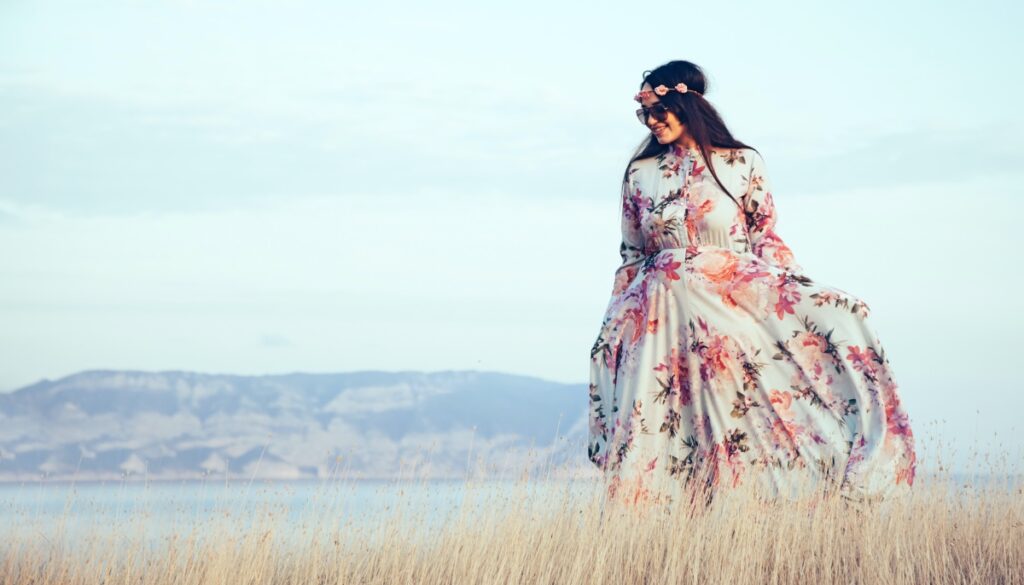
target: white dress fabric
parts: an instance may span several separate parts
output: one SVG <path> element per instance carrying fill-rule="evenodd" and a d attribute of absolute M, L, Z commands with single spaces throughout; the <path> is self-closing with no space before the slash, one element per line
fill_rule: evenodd
<path fill-rule="evenodd" d="M 869 305 L 848 292 L 811 280 L 775 231 L 775 208 L 762 156 L 752 149 L 712 149 L 713 169 L 732 196 L 726 194 L 712 176 L 700 151 L 673 145 L 664 154 L 631 163 L 623 186 L 621 259 L 600 332 L 591 350 L 588 458 L 605 474 L 610 496 L 635 498 L 668 494 L 692 478 L 701 476 L 709 489 L 739 485 L 752 469 L 762 471 L 757 480 L 777 494 L 790 492 L 801 474 L 815 481 L 826 480 L 848 498 L 883 498 L 913 484 L 916 466 L 913 436 L 888 359 L 868 319 Z"/>

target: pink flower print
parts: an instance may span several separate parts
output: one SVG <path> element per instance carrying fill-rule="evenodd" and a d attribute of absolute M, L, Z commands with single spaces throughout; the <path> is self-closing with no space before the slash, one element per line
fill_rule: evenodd
<path fill-rule="evenodd" d="M 797 289 L 798 283 L 791 281 L 784 272 L 779 277 L 775 285 L 775 289 L 778 295 L 778 299 L 775 305 L 777 319 L 782 320 L 786 313 L 795 314 L 794 308 L 798 304 L 802 297 L 801 293 Z"/>
<path fill-rule="evenodd" d="M 732 473 L 732 487 L 738 486 L 745 467 L 744 462 L 739 454 L 747 452 L 750 448 L 747 444 L 747 433 L 737 429 L 730 429 L 727 433 L 723 440 L 722 449 L 725 455 L 725 463 Z"/>
<path fill-rule="evenodd" d="M 642 214 L 642 210 L 649 205 L 649 198 L 644 197 L 640 189 L 636 189 L 634 193 L 624 203 L 624 207 L 623 211 L 626 217 L 631 223 L 632 227 L 636 230 L 641 229 Z"/>
<path fill-rule="evenodd" d="M 715 202 L 712 196 L 699 192 L 689 198 L 687 202 L 686 218 L 699 227 L 706 226 L 705 216 L 715 209 Z M 698 241 L 695 237 L 692 241 Z"/>
<path fill-rule="evenodd" d="M 635 228 L 639 227 L 638 206 L 638 196 L 631 196 L 622 199 L 622 214 L 624 218 L 629 221 L 631 225 Z"/>
<path fill-rule="evenodd" d="M 701 369 L 702 379 L 725 383 L 725 385 L 732 381 L 732 373 L 741 371 L 741 365 L 738 358 L 739 349 L 732 337 L 715 335 L 710 340 L 702 353 L 703 361 Z"/>
<path fill-rule="evenodd" d="M 868 347 L 862 352 L 858 346 L 852 345 L 847 347 L 848 351 L 847 360 L 852 362 L 852 366 L 855 371 L 862 372 L 874 380 L 875 368 L 871 360 L 870 352 L 874 354 L 873 348 Z"/>
<path fill-rule="evenodd" d="M 673 404 L 678 403 L 687 406 L 691 401 L 688 365 L 687 360 L 689 354 L 685 351 L 680 351 L 678 347 L 673 347 L 663 362 L 654 367 L 653 371 L 667 373 L 667 379 L 663 382 L 659 376 L 658 381 L 663 389 L 659 396 L 663 396 Z"/>
<path fill-rule="evenodd" d="M 698 255 L 693 264 L 695 270 L 696 270 L 711 282 L 719 284 L 731 281 L 734 278 L 738 268 L 739 262 L 735 254 L 725 250 L 714 249 L 710 249 Z"/>
<path fill-rule="evenodd" d="M 772 389 L 769 400 L 775 407 L 776 411 L 787 416 L 791 415 L 789 409 L 793 399 L 793 397 L 791 393 L 787 391 L 780 391 L 776 389 Z"/>
<path fill-rule="evenodd" d="M 695 208 L 695 210 L 698 219 L 701 219 L 715 209 L 715 200 L 710 196 L 705 196 Z"/>
<path fill-rule="evenodd" d="M 680 170 L 681 166 L 681 161 L 678 159 L 674 159 L 670 163 L 663 165 L 663 177 L 667 178 L 678 174 Z"/>
<path fill-rule="evenodd" d="M 773 242 L 773 250 L 771 256 L 780 266 L 792 266 L 795 259 L 792 250 L 784 243 L 777 236 L 773 231 L 766 234 L 769 238 L 766 242 Z"/>
<path fill-rule="evenodd" d="M 703 173 L 706 167 L 702 165 L 697 164 L 693 164 L 689 174 L 689 178 L 688 183 L 700 177 Z"/>
<path fill-rule="evenodd" d="M 909 418 L 904 409 L 902 409 L 898 400 L 890 400 L 886 405 L 885 409 L 887 428 L 890 434 L 886 439 L 894 439 L 898 437 L 903 437 L 906 439 L 913 439 L 913 434 L 909 422 Z"/>
<path fill-rule="evenodd" d="M 723 371 L 727 371 L 729 363 L 729 356 L 728 351 L 723 342 L 721 337 L 717 337 L 708 347 L 706 356 L 709 364 L 711 364 L 713 371 L 718 372 Z"/>
<path fill-rule="evenodd" d="M 771 313 L 772 291 L 763 285 L 761 281 L 746 281 L 740 280 L 731 284 L 723 289 L 722 294 L 723 302 L 730 307 L 742 310 L 753 318 L 760 320 L 767 319 Z"/>
<path fill-rule="evenodd" d="M 669 354 L 664 361 L 653 368 L 653 371 L 661 372 L 663 371 L 669 373 L 674 379 L 678 380 L 685 376 L 687 371 L 687 366 L 686 359 L 687 355 L 685 351 L 680 351 L 678 347 L 672 347 Z"/>
<path fill-rule="evenodd" d="M 790 349 L 796 360 L 803 369 L 813 372 L 815 380 L 819 380 L 824 372 L 823 364 L 825 364 L 828 346 L 825 338 L 815 333 L 804 331 L 796 334 L 790 342 Z"/>
<path fill-rule="evenodd" d="M 904 480 L 909 487 L 913 485 L 916 469 L 916 454 L 911 447 L 906 463 L 898 468 L 896 472 L 896 478 L 895 482 L 898 486 Z"/>
<path fill-rule="evenodd" d="M 670 280 L 680 280 L 680 275 L 675 271 L 682 266 L 681 262 L 676 260 L 674 256 L 670 254 L 665 254 L 658 258 L 655 264 L 655 268 L 665 273 L 666 277 Z"/>
<path fill-rule="evenodd" d="M 860 476 L 862 472 L 860 467 L 865 458 L 865 450 L 867 443 L 864 435 L 858 435 L 853 442 L 853 446 L 844 473 L 848 477 L 855 477 Z"/>
<path fill-rule="evenodd" d="M 656 467 L 657 457 L 653 458 L 655 459 L 650 460 L 645 469 L 645 473 L 653 471 Z"/>
<path fill-rule="evenodd" d="M 688 247 L 695 251 L 689 255 L 693 257 L 696 253 L 696 247 L 698 240 L 699 227 L 693 217 L 689 212 L 689 205 L 684 220 L 684 225 L 687 235 Z"/>
<path fill-rule="evenodd" d="M 771 429 L 773 442 L 777 445 L 785 448 L 791 460 L 798 455 L 796 443 L 796 436 L 803 429 L 780 418 L 774 418 Z"/>
<path fill-rule="evenodd" d="M 632 336 L 630 341 L 633 345 L 638 341 L 647 329 L 646 324 L 647 321 L 646 316 L 640 308 L 634 307 L 624 311 L 624 323 L 633 323 Z"/>
<path fill-rule="evenodd" d="M 618 272 L 614 283 L 613 284 L 613 294 L 618 295 L 625 291 L 636 276 L 640 269 L 636 264 L 632 266 L 628 266 Z"/>
<path fill-rule="evenodd" d="M 644 256 L 650 256 L 656 254 L 661 251 L 659 234 L 655 230 L 658 224 L 658 216 L 654 216 L 651 221 L 651 230 L 648 232 L 644 241 Z"/>

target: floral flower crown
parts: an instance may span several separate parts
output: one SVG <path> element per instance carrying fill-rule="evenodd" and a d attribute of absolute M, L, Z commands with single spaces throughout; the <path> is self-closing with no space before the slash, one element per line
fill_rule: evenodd
<path fill-rule="evenodd" d="M 680 82 L 672 88 L 670 88 L 664 85 L 660 85 L 654 88 L 653 91 L 639 91 L 634 97 L 635 101 L 640 102 L 645 98 L 649 98 L 653 93 L 659 96 L 664 96 L 670 91 L 675 91 L 679 93 L 692 93 L 699 96 L 702 95 L 699 91 L 688 89 L 687 84 Z"/>

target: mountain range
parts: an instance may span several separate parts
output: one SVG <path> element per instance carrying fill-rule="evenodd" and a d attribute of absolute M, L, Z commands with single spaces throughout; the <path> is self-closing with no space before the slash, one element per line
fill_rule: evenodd
<path fill-rule="evenodd" d="M 586 384 L 562 384 L 531 377 L 480 371 L 402 372 L 365 371 L 344 373 L 247 376 L 168 371 L 87 370 L 56 380 L 46 380 L 0 395 L 0 481 L 71 480 L 246 478 L 262 479 L 373 478 L 461 478 L 466 476 L 515 477 L 524 473 L 597 473 L 586 456 L 587 392 Z"/>

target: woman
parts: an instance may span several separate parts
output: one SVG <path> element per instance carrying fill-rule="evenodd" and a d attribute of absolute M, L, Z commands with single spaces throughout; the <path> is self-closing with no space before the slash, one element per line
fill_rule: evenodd
<path fill-rule="evenodd" d="M 884 498 L 900 486 L 912 486 L 916 467 L 913 435 L 887 357 L 868 319 L 869 305 L 850 293 L 811 280 L 775 231 L 776 215 L 764 160 L 758 151 L 734 138 L 705 96 L 707 79 L 698 65 L 676 60 L 647 73 L 635 99 L 642 104 L 636 115 L 651 131 L 627 167 L 622 186 L 621 261 L 599 335 L 591 350 L 589 458 L 605 473 L 611 497 L 673 499 L 669 493 L 683 484 L 698 484 L 710 494 L 718 487 L 739 485 L 756 470 L 758 483 L 777 495 L 809 484 L 836 488 L 839 494 L 858 501 Z"/>

